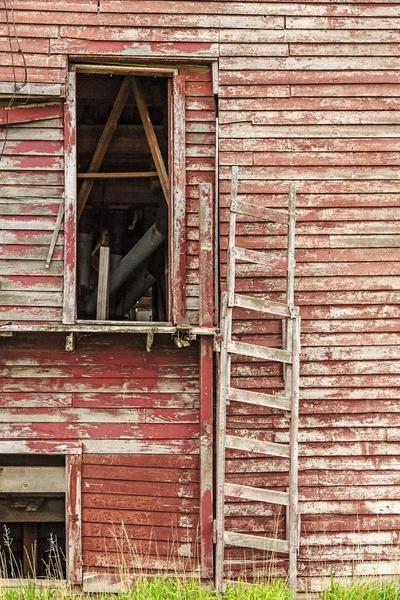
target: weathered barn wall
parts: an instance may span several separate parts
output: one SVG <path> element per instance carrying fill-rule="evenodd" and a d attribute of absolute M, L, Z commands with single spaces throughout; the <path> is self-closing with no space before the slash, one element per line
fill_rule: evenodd
<path fill-rule="evenodd" d="M 144 341 L 136 336 L 119 336 L 105 337 L 81 336 L 74 353 L 64 352 L 65 336 L 32 336 L 2 341 L 0 365 L 1 402 L 0 406 L 1 440 L 15 441 L 15 452 L 19 451 L 21 441 L 28 444 L 39 439 L 45 451 L 46 443 L 55 441 L 61 446 L 68 442 L 81 442 L 83 454 L 82 481 L 82 535 L 84 572 L 109 572 L 124 559 L 130 569 L 138 568 L 138 555 L 143 552 L 146 569 L 173 569 L 177 562 L 182 570 L 195 570 L 199 563 L 199 359 L 197 346 L 178 350 L 171 340 L 156 341 L 150 354 L 144 351 Z M 127 532 L 120 531 L 122 522 Z"/>
<path fill-rule="evenodd" d="M 296 302 L 301 306 L 303 336 L 301 393 L 300 476 L 303 510 L 299 573 L 315 577 L 314 586 L 333 569 L 342 574 L 395 571 L 400 493 L 398 472 L 399 328 L 398 302 L 399 274 L 399 208 L 398 173 L 400 153 L 398 114 L 400 92 L 398 51 L 400 7 L 399 3 L 333 2 L 217 2 L 105 0 L 49 2 L 14 0 L 16 27 L 27 61 L 29 83 L 65 84 L 66 55 L 80 58 L 105 56 L 134 62 L 136 58 L 161 62 L 166 59 L 219 59 L 219 144 L 222 263 L 225 258 L 231 165 L 239 164 L 239 193 L 243 200 L 279 208 L 287 205 L 288 180 L 296 180 L 298 199 Z M 213 116 L 210 102 L 211 84 L 209 77 L 202 87 L 201 79 L 188 81 L 188 112 L 193 118 L 188 125 L 188 292 L 196 296 L 197 180 L 212 181 Z M 261 458 L 231 460 L 228 467 L 236 481 L 286 487 L 286 464 Z M 284 441 L 286 422 L 282 415 L 250 413 L 239 406 L 231 409 L 231 429 L 260 432 L 268 439 Z M 267 515 L 262 504 L 240 503 L 230 504 L 231 525 L 242 531 L 263 531 L 285 525 L 274 514 Z M 236 385 L 264 391 L 281 386 L 281 374 L 268 365 L 235 364 Z M 281 227 L 274 224 L 265 234 L 258 223 L 246 222 L 239 226 L 244 245 L 282 255 L 285 241 Z M 239 313 L 235 331 L 249 341 L 277 345 L 280 340 L 280 323 L 265 319 L 247 320 L 248 315 Z M 280 299 L 284 283 L 272 273 L 253 272 L 243 267 L 238 289 L 267 294 L 270 299 Z M 9 85 L 13 77 L 3 12 L 0 78 Z M 24 73 L 20 66 L 16 71 L 20 82 Z M 353 563 L 354 556 L 364 559 L 363 564 Z"/>

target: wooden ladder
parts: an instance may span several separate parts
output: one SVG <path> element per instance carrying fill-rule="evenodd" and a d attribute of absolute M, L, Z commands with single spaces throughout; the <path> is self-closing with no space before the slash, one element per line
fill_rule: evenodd
<path fill-rule="evenodd" d="M 217 420 L 217 483 L 215 535 L 216 549 L 216 586 L 219 591 L 224 590 L 224 545 L 263 550 L 274 554 L 279 553 L 289 554 L 289 583 L 291 588 L 296 592 L 297 574 L 297 557 L 299 542 L 298 473 L 299 358 L 300 350 L 300 320 L 298 308 L 294 306 L 295 229 L 295 185 L 290 183 L 289 194 L 289 211 L 283 211 L 261 207 L 245 203 L 237 198 L 238 168 L 232 167 L 232 178 L 227 269 L 227 289 L 222 298 L 222 333 L 220 359 L 220 378 Z M 234 484 L 225 482 L 226 448 L 289 458 L 289 486 L 286 492 Z M 290 414 L 289 444 L 262 441 L 230 435 L 226 431 L 226 407 L 231 402 L 239 402 L 282 410 Z M 286 539 L 281 539 L 227 531 L 224 522 L 225 500 L 226 496 L 286 506 Z M 235 246 L 237 214 L 255 217 L 259 220 L 286 224 L 288 228 L 287 261 L 271 260 L 265 253 Z M 272 395 L 231 387 L 231 355 L 239 355 L 284 363 L 284 389 L 281 393 Z M 236 261 L 247 262 L 262 266 L 283 269 L 287 272 L 286 303 L 273 302 L 263 298 L 257 298 L 235 292 Z M 232 340 L 232 320 L 234 306 L 275 316 L 282 319 L 284 347 L 279 349 Z"/>

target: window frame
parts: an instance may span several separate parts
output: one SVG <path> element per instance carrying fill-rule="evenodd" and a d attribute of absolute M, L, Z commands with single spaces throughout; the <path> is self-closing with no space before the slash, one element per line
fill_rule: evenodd
<path fill-rule="evenodd" d="M 68 325 L 89 323 L 98 327 L 123 324 L 134 331 L 135 325 L 143 326 L 143 322 L 77 320 L 76 290 L 77 280 L 77 153 L 76 92 L 76 73 L 121 74 L 158 76 L 170 79 L 169 108 L 170 121 L 169 142 L 169 230 L 168 243 L 169 247 L 168 310 L 168 321 L 154 324 L 160 332 L 163 327 L 168 328 L 172 325 L 187 328 L 186 307 L 186 150 L 185 137 L 186 133 L 185 112 L 185 76 L 180 73 L 178 67 L 160 67 L 93 64 L 72 64 L 68 70 L 66 89 L 66 100 L 64 114 L 64 159 L 65 163 L 64 200 L 65 205 L 64 228 L 64 278 L 62 324 Z"/>
<path fill-rule="evenodd" d="M 65 499 L 65 508 L 66 554 L 67 570 L 65 582 L 71 586 L 81 586 L 83 581 L 82 562 L 82 504 L 81 499 L 82 465 L 82 444 L 71 442 L 58 442 L 35 440 L 30 442 L 14 440 L 15 441 L 0 441 L 0 454 L 57 454 L 65 457 L 66 488 Z"/>

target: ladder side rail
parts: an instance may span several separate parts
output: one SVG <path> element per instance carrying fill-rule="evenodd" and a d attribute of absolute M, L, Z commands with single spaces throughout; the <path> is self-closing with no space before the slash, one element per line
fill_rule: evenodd
<path fill-rule="evenodd" d="M 290 367 L 291 405 L 290 436 L 290 461 L 289 484 L 289 505 L 288 509 L 289 517 L 288 521 L 289 529 L 288 533 L 289 549 L 289 584 L 291 589 L 295 592 L 297 591 L 297 558 L 299 547 L 299 539 L 300 535 L 299 526 L 298 472 L 298 464 L 299 444 L 298 440 L 299 418 L 299 391 L 300 369 L 300 329 L 301 319 L 296 308 L 296 313 L 290 324 L 291 334 L 292 355 L 293 359 Z"/>
<path fill-rule="evenodd" d="M 287 526 L 286 537 L 289 543 L 289 584 L 292 590 L 296 592 L 297 584 L 298 523 L 299 516 L 298 507 L 298 432 L 299 410 L 299 366 L 300 340 L 299 335 L 300 319 L 298 315 L 298 309 L 294 304 L 295 262 L 295 238 L 296 216 L 296 194 L 295 183 L 291 182 L 289 186 L 289 213 L 287 257 L 288 261 L 287 284 L 287 302 L 290 316 L 286 322 L 286 349 L 291 354 L 292 360 L 290 365 L 286 365 L 285 382 L 285 395 L 290 400 L 291 414 L 289 429 L 289 447 L 290 451 L 289 472 L 289 505 L 287 511 Z"/>
<path fill-rule="evenodd" d="M 219 388 L 217 412 L 216 419 L 216 468 L 217 472 L 216 483 L 216 520 L 215 541 L 216 545 L 215 568 L 215 586 L 218 591 L 223 591 L 223 579 L 224 575 L 223 571 L 224 561 L 224 505 L 225 469 L 225 451 L 226 429 L 226 396 L 225 391 L 227 388 L 228 362 L 229 358 L 226 347 L 227 315 L 227 293 L 222 294 L 221 321 L 222 328 L 221 331 L 221 347 L 219 364 L 220 368 L 219 379 Z"/>
<path fill-rule="evenodd" d="M 235 257 L 234 253 L 236 233 L 236 210 L 238 179 L 238 167 L 234 165 L 232 169 L 231 186 L 231 203 L 229 223 L 229 233 L 227 263 L 227 290 L 223 296 L 222 308 L 223 316 L 223 322 L 220 363 L 220 378 L 219 403 L 217 421 L 217 463 L 216 518 L 216 575 L 215 579 L 216 589 L 222 592 L 224 587 L 224 516 L 225 494 L 225 458 L 226 450 L 225 446 L 226 434 L 226 410 L 227 394 L 231 381 L 231 358 L 228 352 L 228 343 L 232 335 L 232 323 L 235 281 Z"/>

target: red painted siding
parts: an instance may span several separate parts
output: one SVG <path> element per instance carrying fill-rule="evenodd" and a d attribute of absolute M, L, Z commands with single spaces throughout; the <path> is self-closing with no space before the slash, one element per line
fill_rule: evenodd
<path fill-rule="evenodd" d="M 0 403 L 1 440 L 23 441 L 80 441 L 83 446 L 82 491 L 82 536 L 84 569 L 110 569 L 122 560 L 137 568 L 138 556 L 142 551 L 150 569 L 172 569 L 173 564 L 184 570 L 197 569 L 199 561 L 198 536 L 199 500 L 199 360 L 197 347 L 178 350 L 170 340 L 156 341 L 150 354 L 144 351 L 144 341 L 133 336 L 81 337 L 73 354 L 64 350 L 65 336 L 39 338 L 32 336 L 3 342 L 0 363 L 0 385 L 2 392 Z M 127 532 L 120 531 L 123 523 Z"/>
<path fill-rule="evenodd" d="M 31 103 L 27 106 L 14 107 L 7 111 L 0 108 L 0 120 L 3 126 L 0 136 L 1 145 L 7 139 L 0 165 L 1 170 L 0 195 L 0 275 L 1 279 L 0 300 L 0 321 L 41 321 L 52 322 L 61 320 L 63 273 L 63 231 L 59 235 L 50 267 L 46 269 L 45 264 L 59 206 L 63 199 L 63 108 L 61 104 L 51 103 L 36 105 Z"/>
<path fill-rule="evenodd" d="M 277 208 L 287 205 L 288 181 L 296 180 L 298 199 L 296 297 L 303 319 L 301 383 L 300 478 L 303 516 L 299 566 L 301 586 L 321 587 L 331 571 L 342 574 L 395 570 L 400 487 L 397 479 L 399 371 L 398 339 L 399 241 L 400 236 L 398 174 L 400 151 L 398 113 L 400 93 L 398 44 L 399 3 L 372 4 L 363 0 L 292 3 L 278 0 L 269 2 L 108 0 L 52 3 L 14 0 L 16 28 L 27 59 L 29 83 L 65 83 L 66 55 L 161 62 L 173 58 L 189 62 L 219 58 L 219 143 L 221 273 L 224 277 L 231 165 L 239 165 L 239 195 L 242 200 Z M 198 183 L 214 182 L 215 118 L 209 70 L 191 70 L 187 80 L 187 310 L 192 323 L 198 318 Z M 69 402 L 72 393 L 77 407 L 97 410 L 100 395 L 106 410 L 117 410 L 121 392 L 125 402 L 142 402 L 145 409 L 167 397 L 153 388 L 140 391 L 140 400 L 118 389 L 122 384 L 136 390 L 137 381 L 125 375 L 89 380 L 84 368 L 68 382 L 33 388 L 32 377 L 5 379 L 4 399 L 37 403 Z M 227 463 L 230 480 L 284 488 L 287 481 L 285 461 L 236 455 Z M 253 433 L 275 441 L 285 441 L 287 422 L 281 414 L 238 406 L 230 406 L 230 430 Z M 260 503 L 229 503 L 228 524 L 239 531 L 283 533 L 284 518 Z M 265 250 L 278 259 L 284 255 L 284 228 L 278 224 L 263 230 L 258 222 L 240 220 L 238 229 L 243 246 Z M 282 373 L 270 364 L 251 361 L 234 364 L 235 385 L 266 391 L 281 387 Z M 276 345 L 280 344 L 280 322 L 238 311 L 234 333 L 247 341 Z M 237 289 L 279 300 L 285 287 L 279 275 L 242 266 Z M 173 416 L 183 441 L 170 440 L 164 450 L 188 455 L 192 451 L 193 425 Z M 8 83 L 12 77 L 8 47 L 0 44 L 0 80 Z M 36 171 L 37 187 L 59 186 L 57 171 L 49 171 L 48 178 Z M 114 423 L 110 426 L 121 434 L 139 431 L 138 424 Z M 22 309 L 11 308 L 5 319 L 29 317 L 32 306 Z M 25 284 L 25 274 L 7 273 L 15 291 Z M 168 399 L 184 401 L 191 387 L 167 392 Z M 243 553 L 234 552 L 229 567 L 237 572 L 243 564 Z M 49 320 L 58 307 L 43 307 L 40 319 Z M 32 285 L 42 285 L 41 273 L 29 271 Z M 46 285 L 60 285 L 60 272 L 46 278 Z M 8 160 L 21 153 L 10 138 Z M 9 257 L 6 268 L 17 268 L 22 259 Z M 13 252 L 15 232 L 9 231 L 8 251 Z M 0 42 L 6 43 L 6 25 L 0 26 Z M 32 175 L 17 171 L 23 186 Z M 21 238 L 32 244 L 31 231 L 22 231 Z M 123 465 L 105 465 L 118 476 Z M 143 448 L 151 442 L 136 440 L 134 448 Z M 35 156 L 47 150 L 36 144 Z M 119 504 L 107 504 L 107 509 L 117 511 Z M 88 441 L 94 429 L 85 429 Z M 188 405 L 173 407 L 185 411 Z"/>
<path fill-rule="evenodd" d="M 395 6 L 324 4 L 310 3 L 300 5 L 266 4 L 266 14 L 282 15 L 285 29 L 221 31 L 220 88 L 221 261 L 225 261 L 231 165 L 239 164 L 239 197 L 246 202 L 277 208 L 287 206 L 289 180 L 297 182 L 296 304 L 300 305 L 302 320 L 300 458 L 301 543 L 299 557 L 299 588 L 326 586 L 331 572 L 341 575 L 393 572 L 398 536 L 393 526 L 399 495 L 394 442 L 397 438 L 398 364 L 398 320 L 399 197 L 395 174 L 398 168 L 396 109 L 400 88 L 394 84 L 398 79 L 398 60 L 392 56 L 390 64 L 381 56 Z M 284 490 L 288 484 L 286 461 L 230 452 L 228 481 Z M 276 411 L 232 404 L 229 408 L 229 431 L 278 442 L 287 441 L 288 420 Z M 228 507 L 227 526 L 237 531 L 285 534 L 285 514 L 274 506 L 232 500 Z M 239 218 L 240 245 L 266 251 L 271 257 L 284 258 L 285 228 L 279 225 L 266 226 Z M 276 365 L 248 360 L 233 365 L 236 386 L 265 391 L 281 388 L 282 374 Z M 235 332 L 240 339 L 273 346 L 281 344 L 281 323 L 237 310 Z M 239 267 L 238 290 L 266 295 L 272 300 L 283 300 L 284 283 L 279 274 L 243 265 Z M 262 552 L 229 550 L 231 572 L 241 572 L 244 559 L 255 561 L 260 573 L 267 569 Z M 274 570 L 284 574 L 285 562 L 278 560 Z"/>

